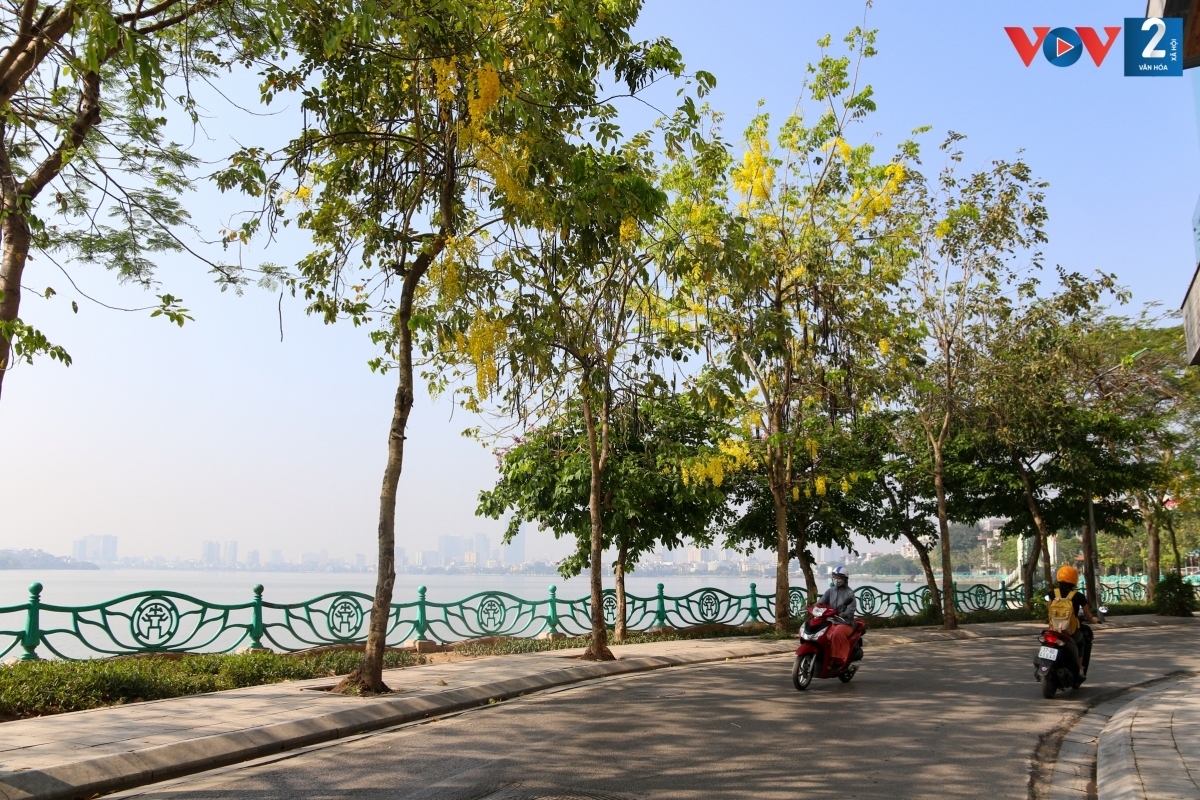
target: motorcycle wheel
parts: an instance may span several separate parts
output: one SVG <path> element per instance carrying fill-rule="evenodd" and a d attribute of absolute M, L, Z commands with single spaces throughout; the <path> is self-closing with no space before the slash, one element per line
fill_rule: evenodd
<path fill-rule="evenodd" d="M 1041 681 L 1041 685 L 1043 697 L 1047 699 L 1052 699 L 1055 695 L 1057 688 L 1055 680 L 1051 674 L 1047 674 Z"/>
<path fill-rule="evenodd" d="M 793 683 L 797 691 L 803 691 L 807 689 L 812 679 L 815 666 L 815 654 L 810 653 L 802 657 L 797 657 L 794 663 L 792 673 Z"/>
<path fill-rule="evenodd" d="M 852 665 L 838 675 L 838 679 L 843 683 L 849 683 L 856 673 L 858 669 L 856 665 Z"/>

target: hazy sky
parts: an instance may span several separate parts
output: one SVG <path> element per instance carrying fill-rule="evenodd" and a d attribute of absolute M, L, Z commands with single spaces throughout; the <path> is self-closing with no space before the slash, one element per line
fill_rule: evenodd
<path fill-rule="evenodd" d="M 251 289 L 241 298 L 215 291 L 201 264 L 175 255 L 161 260 L 162 289 L 183 297 L 197 320 L 179 329 L 141 315 L 106 311 L 79 298 L 54 266 L 38 258 L 27 271 L 26 286 L 60 292 L 49 302 L 26 295 L 21 315 L 70 351 L 76 362 L 69 369 L 45 360 L 8 376 L 0 409 L 0 547 L 36 547 L 66 555 L 71 540 L 90 533 L 118 534 L 121 554 L 198 557 L 202 539 L 237 539 L 241 550 L 281 548 L 294 560 L 302 550 L 327 549 L 333 556 L 372 551 L 395 375 L 373 376 L 365 362 L 376 354 L 363 331 L 306 318 L 299 300 L 282 300 L 284 339 L 281 343 L 276 295 Z M 918 125 L 934 126 L 925 139 L 931 170 L 941 164 L 934 152 L 947 128 L 967 134 L 968 164 L 976 166 L 1020 152 L 1049 184 L 1049 264 L 1116 272 L 1137 299 L 1178 307 L 1194 266 L 1189 223 L 1198 192 L 1198 146 L 1191 78 L 1124 78 L 1121 39 L 1099 69 L 1086 56 L 1071 68 L 1056 68 L 1039 57 L 1026 69 L 1002 27 L 1121 25 L 1123 16 L 1144 13 L 1144 2 L 979 3 L 879 1 L 867 21 L 879 30 L 879 55 L 865 68 L 880 108 L 859 133 L 877 136 L 885 152 Z M 778 118 L 792 110 L 806 63 L 817 55 L 816 39 L 829 32 L 837 39 L 862 19 L 857 3 L 648 1 L 637 34 L 674 38 L 691 68 L 711 70 L 720 82 L 710 101 L 727 114 L 726 133 L 735 141 L 761 98 Z M 502 524 L 473 517 L 475 496 L 494 479 L 493 455 L 458 434 L 475 420 L 421 393 L 412 418 L 400 495 L 398 543 L 410 551 L 433 548 L 438 533 L 501 535 Z M 290 115 L 252 119 L 214 97 L 198 151 L 209 157 L 283 134 Z M 138 289 L 118 286 L 101 270 L 81 268 L 72 271 L 82 290 L 113 305 L 145 305 L 148 297 Z M 209 236 L 244 202 L 205 190 L 190 200 L 195 223 Z M 293 236 L 269 251 L 271 259 L 284 263 L 302 252 L 304 241 Z M 650 125 L 657 112 L 635 105 L 624 116 L 628 130 Z M 559 552 L 545 535 L 531 535 L 529 556 Z M 242 100 L 254 97 L 253 81 L 243 78 L 226 90 Z M 667 108 L 674 92 L 659 92 L 652 99 Z"/>

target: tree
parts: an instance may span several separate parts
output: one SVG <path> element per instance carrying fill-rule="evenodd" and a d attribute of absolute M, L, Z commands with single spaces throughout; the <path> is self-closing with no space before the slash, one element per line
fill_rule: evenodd
<path fill-rule="evenodd" d="M 661 545 L 676 550 L 688 540 L 700 548 L 712 545 L 712 523 L 725 513 L 725 496 L 717 487 L 684 479 L 688 465 L 698 452 L 717 447 L 718 421 L 697 408 L 685 396 L 665 394 L 643 398 L 630 398 L 614 406 L 610 431 L 610 456 L 602 478 L 603 547 L 617 551 L 614 566 L 617 606 L 614 640 L 619 643 L 625 636 L 626 611 L 624 577 L 642 557 Z M 559 566 L 564 577 L 576 576 L 588 567 L 592 553 L 590 445 L 580 403 L 565 408 L 563 414 L 500 451 L 500 477 L 494 489 L 480 493 L 478 513 L 497 519 L 510 511 L 507 536 L 514 536 L 525 522 L 534 522 L 558 536 L 573 536 L 578 549 Z"/>
<path fill-rule="evenodd" d="M 745 131 L 746 151 L 741 163 L 734 163 L 715 134 L 704 147 L 674 150 L 665 185 L 673 196 L 668 226 L 677 236 L 666 251 L 671 270 L 680 280 L 678 313 L 682 319 L 693 319 L 710 360 L 697 390 L 735 421 L 738 440 L 762 483 L 746 482 L 746 491 L 764 485 L 770 496 L 772 544 L 777 553 L 775 616 L 781 630 L 789 624 L 790 593 L 786 571 L 791 553 L 798 553 L 810 595 L 818 590 L 809 565 L 807 527 L 796 528 L 796 547 L 790 543 L 791 516 L 801 495 L 824 495 L 828 486 L 850 477 L 826 472 L 819 448 L 823 438 L 836 439 L 874 395 L 876 374 L 885 360 L 897 323 L 890 297 L 909 255 L 892 213 L 893 199 L 901 190 L 917 147 L 906 141 L 891 161 L 877 162 L 872 145 L 851 146 L 846 140 L 849 127 L 874 109 L 871 87 L 858 87 L 858 65 L 874 53 L 874 32 L 856 29 L 844 39 L 859 61 L 825 54 L 809 71 L 804 97 L 819 109 L 810 125 L 799 111 L 786 119 L 772 140 L 768 115 L 758 115 Z"/>
<path fill-rule="evenodd" d="M 571 179 L 580 147 L 568 140 L 590 123 L 602 143 L 612 140 L 614 107 L 599 98 L 599 76 L 607 71 L 633 94 L 661 69 L 678 70 L 678 54 L 668 41 L 634 44 L 628 33 L 641 9 L 639 0 L 551 0 L 535 8 L 509 0 L 435 0 L 361 3 L 348 0 L 298 0 L 281 11 L 288 44 L 266 70 L 262 90 L 266 102 L 289 91 L 301 93 L 306 126 L 280 153 L 244 148 L 219 178 L 222 188 L 237 187 L 265 199 L 263 212 L 244 222 L 241 233 L 249 237 L 264 225 L 271 232 L 298 205 L 293 221 L 313 236 L 314 250 L 280 280 L 309 300 L 309 310 L 330 322 L 343 318 L 373 327 L 371 335 L 383 353 L 370 366 L 398 373 L 379 508 L 378 575 L 363 665 L 340 684 L 340 691 L 384 691 L 382 664 L 393 587 L 396 496 L 415 387 L 414 366 L 417 355 L 432 357 L 445 342 L 440 314 L 460 319 L 465 294 L 483 271 L 476 257 L 487 228 L 543 223 L 547 210 L 578 203 Z M 494 332 L 485 319 L 469 334 L 476 349 Z"/>
<path fill-rule="evenodd" d="M 490 396 L 503 414 L 528 424 L 557 417 L 563 408 L 577 403 L 587 438 L 589 489 L 589 555 L 591 579 L 592 635 L 587 657 L 611 660 L 602 605 L 605 477 L 613 456 L 612 437 L 615 410 L 621 397 L 637 398 L 664 384 L 657 368 L 670 346 L 663 336 L 659 273 L 640 244 L 642 227 L 660 210 L 664 197 L 656 186 L 644 139 L 636 139 L 620 152 L 605 153 L 589 145 L 578 149 L 562 201 L 547 205 L 536 229 L 516 232 L 504 243 L 505 255 L 494 260 L 493 283 L 481 285 L 470 301 L 471 319 L 460 318 L 456 349 L 446 349 L 447 359 L 469 365 L 476 377 L 475 386 L 464 388 L 466 407 L 478 410 Z M 484 325 L 496 332 L 480 347 L 470 329 Z"/>
<path fill-rule="evenodd" d="M 964 137 L 952 133 L 941 147 L 950 157 L 937 182 L 913 193 L 909 211 L 919 225 L 915 238 L 918 255 L 908 276 L 912 311 L 921 326 L 924 339 L 915 352 L 903 354 L 912 369 L 903 395 L 924 433 L 936 502 L 942 566 L 942 595 L 944 626 L 955 629 L 947 490 L 946 446 L 970 401 L 973 371 L 987 326 L 982 322 L 1015 273 L 1014 260 L 1025 257 L 1036 267 L 1041 255 L 1033 249 L 1045 241 L 1043 193 L 1044 184 L 1035 180 L 1024 161 L 995 161 L 990 169 L 961 178 L 954 167 L 963 159 L 956 145 Z"/>
<path fill-rule="evenodd" d="M 6 111 L 0 129 L 0 386 L 16 361 L 31 363 L 39 353 L 69 365 L 69 353 L 20 316 L 22 293 L 35 277 L 26 270 L 34 252 L 65 271 L 55 256 L 113 269 L 121 280 L 154 286 L 152 253 L 188 249 L 176 230 L 188 222 L 179 197 L 194 184 L 187 172 L 198 160 L 168 136 L 167 102 L 174 99 L 195 124 L 198 118 L 190 86 L 239 58 L 250 58 L 263 31 L 257 5 L 246 0 L 168 0 L 149 4 L 122 0 L 85 3 L 68 0 L 59 4 L 10 0 L 0 24 L 0 103 Z M 190 317 L 174 296 L 163 294 L 153 312 L 181 325 Z M 225 281 L 233 277 L 226 269 L 220 276 Z"/>
<path fill-rule="evenodd" d="M 1173 528 L 1181 510 L 1193 507 L 1196 493 L 1197 423 L 1200 419 L 1196 398 L 1200 379 L 1186 364 L 1183 330 L 1179 325 L 1167 325 L 1147 312 L 1137 319 L 1110 317 L 1090 326 L 1081 373 L 1081 399 L 1098 413 L 1106 412 L 1116 415 L 1112 426 L 1127 432 L 1126 441 L 1114 441 L 1111 434 L 1105 438 L 1105 455 L 1111 457 L 1132 453 L 1132 462 L 1125 470 L 1132 480 L 1114 489 L 1132 497 L 1146 535 L 1146 564 L 1149 598 L 1153 599 L 1154 586 L 1161 571 L 1161 530 L 1168 532 L 1177 570 L 1181 560 Z"/>
<path fill-rule="evenodd" d="M 1083 356 L 1082 347 L 1089 325 L 1103 312 L 1100 301 L 1111 292 L 1124 299 L 1115 288 L 1115 276 L 1100 274 L 1091 278 L 1058 269 L 1058 287 L 1048 295 L 1038 293 L 1039 283 L 1033 276 L 1020 281 L 1014 291 L 995 297 L 987 313 L 981 352 L 977 354 L 976 390 L 964 417 L 961 494 L 974 496 L 972 517 L 987 515 L 1010 518 L 1018 536 L 1032 531 L 1034 544 L 1021 571 L 1026 606 L 1032 602 L 1034 572 L 1040 558 L 1044 584 L 1052 584 L 1055 565 L 1050 562 L 1049 540 L 1059 525 L 1073 527 L 1079 520 L 1061 517 L 1065 508 L 1073 506 L 1079 491 L 1069 481 L 1072 446 L 1087 436 L 1079 427 L 1090 423 L 1076 402 L 1076 365 Z"/>

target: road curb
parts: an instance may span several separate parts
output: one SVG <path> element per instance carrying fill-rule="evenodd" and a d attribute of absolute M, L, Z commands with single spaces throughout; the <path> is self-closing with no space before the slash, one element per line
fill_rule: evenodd
<path fill-rule="evenodd" d="M 1194 776 L 1200 768 L 1195 745 L 1186 731 L 1196 728 L 1200 706 L 1188 703 L 1199 684 L 1194 676 L 1165 683 L 1131 701 L 1114 714 L 1100 733 L 1096 767 L 1098 800 L 1153 800 L 1157 798 L 1196 797 L 1197 786 Z"/>

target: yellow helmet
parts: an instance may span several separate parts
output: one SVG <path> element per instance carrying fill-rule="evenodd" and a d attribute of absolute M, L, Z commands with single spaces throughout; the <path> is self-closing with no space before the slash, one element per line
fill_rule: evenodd
<path fill-rule="evenodd" d="M 1074 585 L 1078 583 L 1078 572 L 1073 566 L 1065 565 L 1057 569 L 1056 578 L 1057 582 L 1068 583 Z"/>

